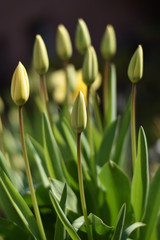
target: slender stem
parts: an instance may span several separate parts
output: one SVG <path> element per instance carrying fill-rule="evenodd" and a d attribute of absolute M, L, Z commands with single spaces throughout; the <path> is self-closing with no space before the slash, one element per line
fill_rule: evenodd
<path fill-rule="evenodd" d="M 105 64 L 104 75 L 103 90 L 103 101 L 104 115 L 105 123 L 107 123 L 107 116 L 108 110 L 109 94 L 109 82 L 110 66 L 110 61 L 106 60 Z"/>
<path fill-rule="evenodd" d="M 136 85 L 134 84 L 132 84 L 131 100 L 131 135 L 132 151 L 132 158 L 133 170 L 135 165 L 136 159 L 136 134 L 135 119 L 135 101 L 136 89 Z"/>
<path fill-rule="evenodd" d="M 19 110 L 19 118 L 20 132 L 22 148 L 24 157 L 25 166 L 28 182 L 31 194 L 32 201 L 35 214 L 37 222 L 38 227 L 41 235 L 42 240 L 46 240 L 45 232 L 44 231 L 42 222 L 38 206 L 35 193 L 34 187 L 33 185 L 31 173 L 28 158 L 26 148 L 24 136 L 23 119 L 22 107 L 20 105 Z"/>
<path fill-rule="evenodd" d="M 40 79 L 41 93 L 42 100 L 45 106 L 46 112 L 49 119 L 50 123 L 52 123 L 49 109 L 49 103 L 48 105 L 49 101 L 48 94 L 46 83 L 46 79 L 44 74 L 42 75 L 40 75 Z"/>
<path fill-rule="evenodd" d="M 68 108 L 70 100 L 69 97 L 69 84 L 67 76 L 67 70 L 68 62 L 66 61 L 64 61 L 64 69 L 66 80 L 66 103 Z"/>
<path fill-rule="evenodd" d="M 78 170 L 78 176 L 80 192 L 80 196 L 82 209 L 83 214 L 86 226 L 87 233 L 88 237 L 89 240 L 92 240 L 93 239 L 91 233 L 89 226 L 89 223 L 87 215 L 87 209 L 86 205 L 84 189 L 83 182 L 82 168 L 81 161 L 81 143 L 80 139 L 81 137 L 81 133 L 77 133 L 77 154 Z"/>
<path fill-rule="evenodd" d="M 93 142 L 92 133 L 91 120 L 91 116 L 90 101 L 89 102 L 90 96 L 90 86 L 88 86 L 87 91 L 87 130 L 88 138 L 90 149 L 90 161 L 92 173 L 93 178 L 96 184 L 96 168 L 94 160 L 94 151 Z"/>

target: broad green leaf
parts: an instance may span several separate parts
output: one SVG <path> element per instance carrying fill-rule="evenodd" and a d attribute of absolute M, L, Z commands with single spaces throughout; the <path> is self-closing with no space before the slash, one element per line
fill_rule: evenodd
<path fill-rule="evenodd" d="M 131 213 L 130 194 L 130 185 L 128 177 L 113 161 L 110 161 L 104 165 L 101 170 L 99 174 L 99 178 L 101 183 L 104 187 L 106 191 L 106 202 L 109 207 L 110 211 L 110 225 L 115 225 L 116 223 L 119 210 L 124 203 L 126 203 L 127 210 L 126 217 L 126 222 L 131 221 Z"/>
<path fill-rule="evenodd" d="M 113 159 L 116 163 L 120 163 L 122 166 L 122 161 L 123 152 L 125 145 L 128 134 L 130 130 L 130 119 L 131 103 L 131 99 L 129 98 L 127 105 L 122 117 L 120 119 L 119 130 L 117 136 L 115 147 L 115 151 L 114 154 Z"/>
<path fill-rule="evenodd" d="M 102 119 L 101 115 L 100 108 L 98 101 L 98 97 L 100 97 L 95 93 L 93 93 L 93 101 L 94 113 L 95 117 L 98 130 L 102 136 L 103 132 L 103 128 Z"/>
<path fill-rule="evenodd" d="M 30 151 L 32 154 L 34 159 L 37 166 L 37 171 L 39 172 L 40 178 L 42 182 L 43 185 L 47 187 L 48 185 L 49 187 L 49 181 L 47 176 L 45 172 L 43 167 L 42 162 L 39 155 L 38 154 L 31 141 L 28 137 L 26 142 L 27 144 L 27 145 L 30 150 Z"/>
<path fill-rule="evenodd" d="M 35 189 L 36 198 L 38 203 L 38 205 L 42 210 L 43 206 L 44 208 L 47 206 L 51 207 L 49 206 L 51 205 L 50 203 L 50 199 L 48 194 L 49 190 L 49 185 L 48 187 L 43 185 L 38 185 Z M 30 208 L 33 208 L 33 204 L 32 202 L 30 190 L 29 192 L 28 189 L 22 194 L 23 198 L 27 204 Z"/>
<path fill-rule="evenodd" d="M 133 208 L 135 216 L 136 221 L 138 221 L 142 220 L 145 212 L 148 198 L 149 184 L 149 179 L 148 160 L 148 152 L 147 143 L 144 131 L 142 127 L 141 127 L 139 131 L 138 142 L 138 155 L 135 166 L 133 178 L 132 182 L 131 195 L 131 201 Z"/>
<path fill-rule="evenodd" d="M 140 222 L 137 222 L 131 225 L 127 228 L 125 229 L 122 236 L 122 240 L 127 240 L 128 238 L 131 234 L 132 233 L 136 230 L 141 227 L 145 227 L 146 225 L 144 223 Z"/>
<path fill-rule="evenodd" d="M 116 226 L 113 237 L 112 236 L 112 240 L 121 240 L 123 230 L 125 218 L 126 210 L 126 204 L 122 204 L 124 205 L 122 206 L 118 215 Z"/>
<path fill-rule="evenodd" d="M 28 230 L 35 238 L 40 239 L 39 231 L 37 225 L 36 221 L 31 211 L 22 197 L 19 193 L 15 188 L 5 173 L 1 170 L 0 171 L 0 192 L 1 194 L 0 201 L 6 214 L 11 221 L 15 222 L 24 229 L 24 225 Z"/>
<path fill-rule="evenodd" d="M 56 212 L 59 218 L 63 224 L 66 230 L 71 238 L 71 239 L 76 240 L 80 240 L 80 238 L 76 232 L 76 231 L 65 215 L 56 198 L 56 197 L 52 191 L 49 192 L 49 193 L 51 201 Z"/>
<path fill-rule="evenodd" d="M 98 217 L 92 213 L 90 213 L 88 217 L 91 231 L 93 232 L 94 239 L 98 239 L 98 237 L 103 236 L 105 236 L 105 239 L 113 234 L 113 227 L 107 225 Z M 76 230 L 77 231 L 81 231 L 86 232 L 86 230 L 84 218 L 85 217 L 81 216 L 73 222 L 73 225 Z M 102 239 L 102 238 L 103 237 L 99 238 Z"/>
<path fill-rule="evenodd" d="M 78 202 L 77 198 L 75 194 L 69 186 L 67 184 L 67 196 L 66 205 L 67 209 L 68 209 L 76 213 L 77 213 L 78 210 L 77 209 Z M 64 183 L 59 181 L 55 179 L 50 179 L 50 184 L 52 192 L 53 192 L 56 197 L 58 201 L 60 201 L 63 191 L 65 185 Z"/>
<path fill-rule="evenodd" d="M 152 180 L 149 191 L 149 195 L 148 202 L 146 209 L 145 215 L 143 221 L 146 225 L 146 227 L 141 229 L 140 234 L 140 239 L 151 240 L 152 238 L 153 231 L 157 223 L 160 209 L 160 166 L 159 168 L 156 173 L 156 174 Z"/>
<path fill-rule="evenodd" d="M 76 137 L 75 139 L 71 131 L 69 125 L 68 127 L 69 123 L 68 125 L 67 120 L 66 120 L 62 122 L 62 126 L 66 140 L 67 148 L 69 152 L 70 150 L 71 154 L 71 159 L 75 160 L 76 164 L 77 162 L 77 142 Z M 86 164 L 85 160 L 83 156 L 83 154 L 81 154 L 82 166 L 85 171 L 89 170 L 88 169 L 87 165 Z"/>
<path fill-rule="evenodd" d="M 49 121 L 45 113 L 43 113 L 43 137 L 45 153 L 45 157 L 46 163 L 48 170 L 49 176 L 63 181 L 65 180 L 64 175 L 62 169 L 61 162 L 63 161 L 62 156 L 59 149 L 53 134 Z"/>
<path fill-rule="evenodd" d="M 66 235 L 65 229 L 62 223 L 59 218 L 58 216 L 57 218 L 55 228 L 54 240 L 63 240 L 65 239 L 65 235 Z M 60 201 L 60 206 L 65 215 L 66 215 L 66 206 L 67 192 L 67 188 L 65 184 L 64 187 Z"/>
<path fill-rule="evenodd" d="M 0 167 L 6 174 L 8 176 L 12 182 L 15 182 L 13 175 L 12 169 L 11 168 L 4 156 L 2 152 L 0 150 Z"/>
<path fill-rule="evenodd" d="M 116 73 L 116 69 L 114 64 L 111 64 L 110 70 L 109 85 L 109 97 L 108 101 L 109 101 L 108 105 L 107 118 L 107 126 L 109 126 L 114 120 L 115 122 L 115 120 L 117 116 L 117 86 Z"/>
<path fill-rule="evenodd" d="M 16 224 L 15 223 L 8 220 L 9 219 L 4 219 L 0 218 L 0 236 L 4 237 L 2 238 L 4 239 L 11 240 L 15 239 L 19 239 L 28 240 L 30 236 L 30 239 L 34 239 L 35 238 L 31 238 L 31 235 L 29 236 L 28 232 L 21 228 Z"/>
<path fill-rule="evenodd" d="M 100 146 L 97 158 L 97 163 L 99 166 L 103 166 L 104 164 L 110 160 L 111 156 L 112 148 L 113 148 L 113 144 L 115 137 L 118 123 L 118 119 L 112 123 L 109 127 L 105 129 L 104 136 L 101 143 L 101 146 Z"/>

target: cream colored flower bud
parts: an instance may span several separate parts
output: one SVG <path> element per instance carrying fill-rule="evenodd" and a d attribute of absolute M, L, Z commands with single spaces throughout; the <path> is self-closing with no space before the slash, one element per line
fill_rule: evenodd
<path fill-rule="evenodd" d="M 86 24 L 83 19 L 79 19 L 78 22 L 76 29 L 75 40 L 75 45 L 77 49 L 81 54 L 85 54 L 86 52 L 86 51 L 91 44 L 91 40 L 88 28 Z"/>
<path fill-rule="evenodd" d="M 46 73 L 48 70 L 49 66 L 49 62 L 47 50 L 44 42 L 41 36 L 40 35 L 36 35 L 35 44 L 34 42 L 33 57 L 33 63 L 34 69 L 35 69 L 37 73 L 41 75 Z"/>
<path fill-rule="evenodd" d="M 87 118 L 86 107 L 84 97 L 82 92 L 80 91 L 74 103 L 71 115 L 71 124 L 73 128 L 77 133 L 81 133 L 86 127 L 87 123 Z"/>
<path fill-rule="evenodd" d="M 87 50 L 83 64 L 82 73 L 83 77 L 83 81 L 85 82 L 87 86 L 90 86 L 95 80 L 98 74 L 98 62 L 95 50 L 94 50 L 93 46 L 90 46 Z"/>
<path fill-rule="evenodd" d="M 24 105 L 27 100 L 28 100 L 29 96 L 29 81 L 27 73 L 25 68 L 21 62 L 19 62 L 18 65 L 15 70 L 12 78 L 11 87 L 11 96 L 16 105 L 20 106 Z"/>
<path fill-rule="evenodd" d="M 69 33 L 68 32 L 64 25 L 60 24 L 62 25 L 59 25 L 57 30 L 56 37 L 56 50 L 59 57 L 60 58 L 64 61 L 68 60 L 72 55 L 72 45 Z"/>
<path fill-rule="evenodd" d="M 67 82 L 71 91 L 73 92 L 75 90 L 77 83 L 76 69 L 75 68 L 73 64 L 68 64 L 66 70 L 66 76 Z"/>
<path fill-rule="evenodd" d="M 143 50 L 141 45 L 139 45 L 132 57 L 129 64 L 128 69 L 128 78 L 129 78 L 131 82 L 135 84 L 136 83 L 142 78 L 143 74 Z"/>
<path fill-rule="evenodd" d="M 112 59 L 116 52 L 117 46 L 116 40 L 116 36 L 115 31 L 112 25 L 107 25 L 102 39 L 101 46 L 101 53 L 103 57 L 105 60 L 109 60 Z"/>

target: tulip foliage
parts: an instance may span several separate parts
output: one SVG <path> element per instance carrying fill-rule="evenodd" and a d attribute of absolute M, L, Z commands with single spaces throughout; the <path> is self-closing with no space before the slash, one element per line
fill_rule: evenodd
<path fill-rule="evenodd" d="M 42 240 L 65 240 L 69 239 L 78 240 L 125 240 L 129 239 L 140 240 L 160 240 L 159 218 L 160 202 L 160 167 L 151 180 L 150 175 L 147 140 L 144 129 L 140 125 L 138 133 L 136 130 L 135 103 L 135 91 L 143 75 L 143 50 L 140 44 L 131 58 L 128 69 L 128 77 L 132 85 L 131 94 L 121 115 L 117 115 L 117 88 L 116 67 L 113 62 L 116 52 L 116 36 L 113 26 L 107 24 L 100 47 L 101 54 L 104 59 L 104 74 L 99 72 L 97 54 L 91 43 L 91 39 L 88 28 L 84 20 L 79 19 L 75 33 L 75 45 L 79 54 L 83 55 L 82 69 L 76 71 L 76 66 L 69 64 L 73 49 L 68 30 L 62 25 L 58 25 L 56 39 L 56 51 L 65 68 L 48 74 L 49 63 L 47 49 L 41 35 L 36 35 L 33 51 L 33 74 L 28 74 L 23 65 L 19 63 L 13 75 L 11 86 L 11 96 L 15 104 L 14 111 L 19 112 L 19 120 L 15 119 L 12 110 L 12 118 L 6 122 L 5 127 L 3 121 L 4 105 L 0 97 L 0 238 L 7 240 L 20 239 L 29 240 L 33 239 Z M 103 87 L 101 96 L 97 89 Z M 37 81 L 36 89 L 33 85 Z"/>

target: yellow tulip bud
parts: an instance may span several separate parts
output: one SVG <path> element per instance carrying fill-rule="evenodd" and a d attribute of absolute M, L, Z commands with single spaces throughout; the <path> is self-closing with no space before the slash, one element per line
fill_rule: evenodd
<path fill-rule="evenodd" d="M 27 100 L 28 100 L 29 96 L 29 81 L 27 73 L 25 68 L 21 62 L 19 62 L 18 65 L 15 70 L 12 78 L 11 87 L 11 96 L 16 105 L 20 106 L 24 105 Z"/>
<path fill-rule="evenodd" d="M 60 58 L 64 61 L 68 60 L 72 55 L 72 45 L 70 37 L 68 32 L 64 25 L 60 24 L 62 25 L 59 25 L 57 30 L 56 37 L 56 50 L 59 57 Z"/>
<path fill-rule="evenodd" d="M 107 24 L 106 29 L 103 36 L 101 44 L 101 53 L 102 55 L 105 60 L 109 60 L 112 59 L 116 52 L 117 45 L 116 42 L 116 38 L 115 31 L 112 25 L 108 25 Z"/>
<path fill-rule="evenodd" d="M 75 44 L 77 49 L 81 54 L 85 54 L 86 52 L 86 51 L 91 44 L 91 40 L 88 28 L 86 24 L 83 19 L 79 19 L 78 22 L 77 28 L 76 29 L 75 40 Z"/>
<path fill-rule="evenodd" d="M 76 70 L 73 64 L 68 64 L 67 68 L 66 69 L 66 76 L 67 82 L 71 91 L 73 92 L 75 90 L 77 83 L 76 74 Z"/>
<path fill-rule="evenodd" d="M 47 50 L 44 42 L 41 36 L 40 35 L 36 35 L 35 44 L 34 42 L 33 57 L 33 63 L 34 69 L 35 69 L 37 73 L 41 75 L 46 73 L 48 70 L 49 66 L 49 62 Z"/>
<path fill-rule="evenodd" d="M 135 84 L 136 83 L 142 78 L 143 74 L 143 50 L 141 45 L 139 45 L 132 57 L 129 64 L 128 69 L 128 78 L 129 78 L 131 82 Z"/>
<path fill-rule="evenodd" d="M 71 124 L 73 128 L 77 133 L 81 133 L 86 127 L 87 123 L 87 118 L 86 107 L 84 97 L 82 92 L 80 91 L 74 103 L 71 116 Z"/>
<path fill-rule="evenodd" d="M 85 82 L 87 86 L 90 86 L 95 80 L 98 74 L 98 62 L 95 50 L 94 50 L 93 46 L 90 46 L 87 50 L 83 64 L 82 73 L 83 77 L 83 81 Z"/>

